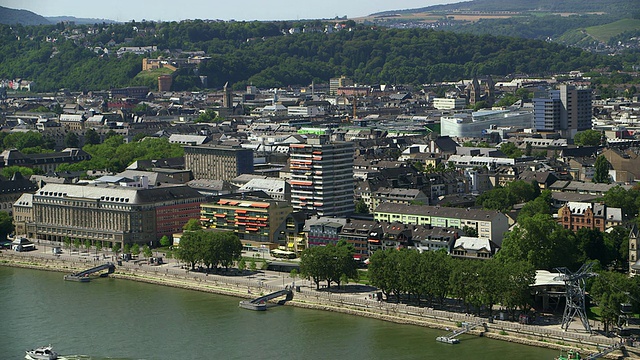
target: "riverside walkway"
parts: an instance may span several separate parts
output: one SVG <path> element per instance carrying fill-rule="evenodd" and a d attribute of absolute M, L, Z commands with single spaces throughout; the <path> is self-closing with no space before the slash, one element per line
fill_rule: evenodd
<path fill-rule="evenodd" d="M 267 271 L 247 276 L 241 276 L 232 272 L 228 275 L 196 272 L 181 268 L 180 264 L 173 262 L 159 266 L 130 262 L 125 262 L 116 269 L 114 276 L 140 281 L 249 298 L 254 294 L 271 293 L 284 289 L 295 280 L 295 299 L 289 302 L 296 306 L 341 312 L 398 322 L 443 329 L 447 329 L 462 323 L 481 323 L 487 320 L 473 315 L 374 300 L 374 292 L 338 293 L 316 290 L 314 284 L 289 278 L 289 274 L 281 274 Z M 563 349 L 573 348 L 594 349 L 610 346 L 620 342 L 619 338 L 610 338 L 597 333 L 590 334 L 578 329 L 562 330 L 559 325 L 528 325 L 507 321 L 495 320 L 487 323 L 484 336 L 532 345 Z M 66 271 L 86 268 L 88 264 L 95 264 L 113 259 L 106 254 L 99 257 L 70 255 L 66 254 L 56 256 L 43 252 L 17 253 L 3 250 L 0 254 L 0 262 L 10 261 L 34 264 L 33 268 L 61 271 Z"/>

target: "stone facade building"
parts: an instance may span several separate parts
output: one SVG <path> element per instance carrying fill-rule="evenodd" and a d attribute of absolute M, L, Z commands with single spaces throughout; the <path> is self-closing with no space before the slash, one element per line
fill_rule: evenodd
<path fill-rule="evenodd" d="M 27 238 L 63 242 L 66 238 L 92 242 L 102 241 L 107 247 L 119 242 L 122 248 L 126 244 L 149 244 L 157 241 L 164 235 L 170 236 L 174 233 L 179 232 L 189 219 L 199 217 L 200 205 L 206 199 L 196 191 L 186 186 L 171 186 L 145 189 L 119 186 L 104 186 L 60 184 L 47 184 L 33 195 L 25 194 L 14 203 L 16 228 L 17 234 L 24 234 Z"/>

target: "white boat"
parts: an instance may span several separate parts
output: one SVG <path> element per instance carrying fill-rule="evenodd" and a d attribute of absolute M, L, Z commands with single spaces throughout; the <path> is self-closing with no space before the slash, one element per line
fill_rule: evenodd
<path fill-rule="evenodd" d="M 58 359 L 58 354 L 54 351 L 52 349 L 51 345 L 39 347 L 35 349 L 27 350 L 25 358 L 33 360 L 53 360 Z"/>
<path fill-rule="evenodd" d="M 436 339 L 437 341 L 450 344 L 457 344 L 461 341 L 460 340 L 456 338 L 452 338 L 445 336 L 438 336 Z"/>

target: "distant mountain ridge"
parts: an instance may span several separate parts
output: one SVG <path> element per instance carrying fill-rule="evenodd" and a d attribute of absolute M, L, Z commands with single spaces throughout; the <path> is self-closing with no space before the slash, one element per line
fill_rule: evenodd
<path fill-rule="evenodd" d="M 387 11 L 371 14 L 371 16 L 380 16 L 396 14 L 465 10 L 470 11 L 497 11 L 528 12 L 532 11 L 539 12 L 570 13 L 586 13 L 601 12 L 610 14 L 623 15 L 638 11 L 637 7 L 638 5 L 637 0 L 534 0 L 474 0 L 464 2 L 442 5 L 437 5 L 421 8 Z"/>
<path fill-rule="evenodd" d="M 54 24 L 50 21 L 44 17 L 27 10 L 17 9 L 12 9 L 0 6 L 0 23 L 10 25 L 19 24 L 28 26 L 29 25 L 49 25 Z"/>
<path fill-rule="evenodd" d="M 44 17 L 28 10 L 14 9 L 0 6 L 0 24 L 12 25 L 19 24 L 27 26 L 36 25 L 50 25 L 62 22 L 73 22 L 77 24 L 111 23 L 116 23 L 116 21 L 107 19 L 83 18 L 78 18 L 71 16 L 66 16 Z"/>
<path fill-rule="evenodd" d="M 73 22 L 80 25 L 87 24 L 115 23 L 118 22 L 113 20 L 108 19 L 90 18 L 78 18 L 71 16 L 57 16 L 53 17 L 45 17 L 53 23 L 64 22 Z"/>

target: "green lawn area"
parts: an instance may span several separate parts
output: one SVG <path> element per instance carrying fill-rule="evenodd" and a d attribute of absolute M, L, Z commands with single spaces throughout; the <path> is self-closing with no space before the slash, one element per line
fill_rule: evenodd
<path fill-rule="evenodd" d="M 173 73 L 172 69 L 164 68 L 157 68 L 159 69 L 148 70 L 139 72 L 134 78 L 134 83 L 139 84 L 145 84 L 149 86 L 153 85 L 157 87 L 157 78 L 161 75 L 169 75 Z"/>
<path fill-rule="evenodd" d="M 358 272 L 359 278 L 358 283 L 368 285 L 370 284 L 368 275 L 368 271 L 359 269 Z"/>
<path fill-rule="evenodd" d="M 590 27 L 586 28 L 586 32 L 595 38 L 606 43 L 610 38 L 623 32 L 636 29 L 640 29 L 640 19 L 623 19 L 618 21 L 611 23 L 603 25 Z"/>
<path fill-rule="evenodd" d="M 593 320 L 600 321 L 601 319 L 600 315 L 601 313 L 601 309 L 597 306 L 593 306 L 587 309 L 587 315 L 588 319 Z"/>

